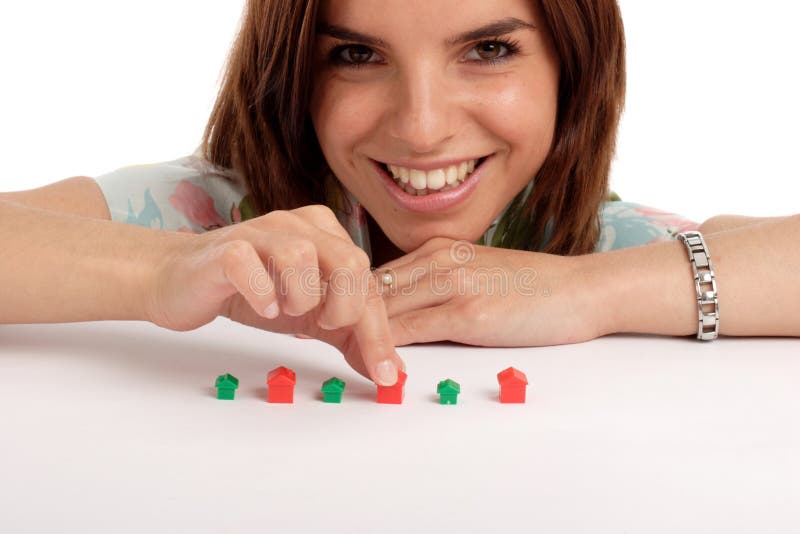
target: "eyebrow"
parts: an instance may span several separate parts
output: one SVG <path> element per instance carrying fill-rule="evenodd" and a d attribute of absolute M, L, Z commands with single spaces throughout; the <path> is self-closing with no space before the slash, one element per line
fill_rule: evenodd
<path fill-rule="evenodd" d="M 445 40 L 446 45 L 451 46 L 481 39 L 496 37 L 511 33 L 520 29 L 536 30 L 536 26 L 515 17 L 509 17 L 497 20 L 480 27 L 451 37 Z M 342 26 L 324 23 L 319 25 L 316 34 L 321 35 L 327 35 L 341 40 L 358 42 L 370 46 L 387 48 L 388 44 L 381 38 L 355 31 Z"/>

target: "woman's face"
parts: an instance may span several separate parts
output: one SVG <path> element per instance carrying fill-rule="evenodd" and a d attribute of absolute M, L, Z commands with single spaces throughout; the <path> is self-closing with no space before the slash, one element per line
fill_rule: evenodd
<path fill-rule="evenodd" d="M 320 146 L 333 173 L 363 205 L 394 244 L 407 253 L 435 236 L 476 241 L 499 213 L 539 170 L 550 148 L 556 121 L 559 63 L 548 31 L 535 0 L 323 0 L 319 11 L 314 91 L 310 111 Z M 479 160 L 472 175 L 469 161 Z"/>

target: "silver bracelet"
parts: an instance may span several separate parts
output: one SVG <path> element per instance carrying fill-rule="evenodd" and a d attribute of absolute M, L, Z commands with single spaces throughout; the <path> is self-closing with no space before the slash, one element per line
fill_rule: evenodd
<path fill-rule="evenodd" d="M 716 282 L 711 260 L 706 244 L 700 232 L 696 231 L 689 231 L 676 234 L 676 238 L 683 242 L 686 247 L 693 272 L 696 290 L 698 309 L 698 326 L 697 339 L 708 341 L 717 339 L 719 330 L 719 308 Z M 701 288 L 701 283 L 706 286 Z"/>

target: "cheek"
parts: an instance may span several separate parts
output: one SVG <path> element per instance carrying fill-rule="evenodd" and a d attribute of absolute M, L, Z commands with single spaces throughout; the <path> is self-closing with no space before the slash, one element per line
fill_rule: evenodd
<path fill-rule="evenodd" d="M 336 80 L 329 80 L 318 85 L 312 98 L 311 116 L 318 139 L 328 161 L 333 165 L 333 161 L 345 159 L 352 151 L 352 147 L 357 146 L 365 140 L 374 129 L 376 122 L 376 117 L 380 116 L 379 99 L 366 88 Z"/>
<path fill-rule="evenodd" d="M 496 80 L 491 86 L 482 88 L 484 97 L 482 104 L 478 107 L 482 124 L 513 149 L 521 149 L 525 152 L 546 153 L 549 148 L 554 132 L 557 108 L 557 86 L 542 80 L 510 76 Z"/>

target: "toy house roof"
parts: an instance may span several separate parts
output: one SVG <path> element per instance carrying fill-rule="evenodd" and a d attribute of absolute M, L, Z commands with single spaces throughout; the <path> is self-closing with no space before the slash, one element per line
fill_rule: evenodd
<path fill-rule="evenodd" d="M 277 385 L 279 386 L 284 385 L 294 385 L 296 382 L 296 376 L 294 371 L 283 366 L 281 366 L 270 371 L 267 377 L 267 385 Z"/>
<path fill-rule="evenodd" d="M 446 379 L 438 383 L 437 392 L 439 394 L 456 394 L 460 393 L 460 385 L 456 382 L 450 379 Z"/>
<path fill-rule="evenodd" d="M 238 388 L 239 382 L 237 378 L 230 374 L 218 375 L 215 383 L 215 387 L 218 388 L 234 389 Z"/>
<path fill-rule="evenodd" d="M 337 377 L 333 377 L 325 381 L 322 385 L 322 392 L 329 393 L 339 393 L 344 392 L 345 388 L 345 382 Z"/>
<path fill-rule="evenodd" d="M 501 386 L 512 385 L 527 385 L 528 383 L 526 375 L 522 372 L 512 367 L 510 367 L 498 373 L 497 377 L 498 381 Z"/>

